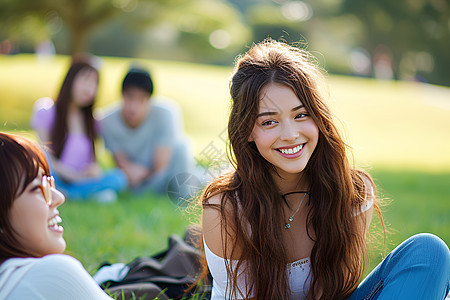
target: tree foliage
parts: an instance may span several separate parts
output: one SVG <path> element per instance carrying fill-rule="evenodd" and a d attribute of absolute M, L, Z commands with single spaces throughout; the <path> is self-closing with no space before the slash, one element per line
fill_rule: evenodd
<path fill-rule="evenodd" d="M 450 85 L 450 60 L 448 54 L 450 47 L 450 3 L 445 0 L 417 0 L 413 1 L 407 0 L 398 0 L 394 1 L 384 0 L 343 0 L 342 8 L 340 13 L 351 13 L 360 20 L 366 36 L 361 45 L 374 55 L 378 45 L 386 45 L 390 50 L 396 63 L 394 70 L 399 78 L 400 73 L 409 73 L 413 76 L 425 77 L 430 81 L 440 84 Z"/>
<path fill-rule="evenodd" d="M 88 51 L 98 55 L 109 55 L 175 59 L 212 63 L 231 63 L 236 54 L 245 50 L 246 46 L 268 37 L 294 42 L 306 42 L 308 49 L 316 53 L 330 72 L 345 73 L 355 73 L 354 67 L 350 62 L 353 51 L 358 51 L 365 54 L 372 71 L 360 75 L 376 76 L 376 63 L 378 58 L 390 58 L 389 64 L 394 78 L 405 79 L 422 79 L 436 84 L 450 85 L 450 60 L 448 54 L 450 47 L 450 3 L 446 0 L 223 0 L 41 0 L 0 0 L 0 40 L 12 37 L 22 45 L 32 45 L 47 39 L 55 42 L 58 53 L 74 53 Z M 309 16 L 299 16 L 302 6 Z"/>
<path fill-rule="evenodd" d="M 52 23 L 61 23 L 69 32 L 71 36 L 70 53 L 73 54 L 86 51 L 89 36 L 94 29 L 108 21 L 127 13 L 138 12 L 140 17 L 144 11 L 148 13 L 145 19 L 146 24 L 158 19 L 158 14 L 164 9 L 170 9 L 183 2 L 182 0 L 72 0 L 41 0 L 37 1 L 31 0 L 2 0 L 0 3 L 0 15 L 3 20 L 2 22 L 6 29 L 9 33 L 14 32 L 14 28 L 20 27 L 20 24 L 27 18 L 32 17 L 39 18 L 50 36 L 52 33 Z"/>

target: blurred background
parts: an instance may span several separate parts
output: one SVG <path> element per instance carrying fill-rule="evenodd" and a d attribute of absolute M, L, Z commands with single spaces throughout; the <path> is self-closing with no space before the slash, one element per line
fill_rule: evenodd
<path fill-rule="evenodd" d="M 89 52 L 101 59 L 100 84 L 96 107 L 98 113 L 120 98 L 120 84 L 130 63 L 137 61 L 150 69 L 156 85 L 156 94 L 166 96 L 176 101 L 182 108 L 186 132 L 192 140 L 196 158 L 202 160 L 202 152 L 213 145 L 221 156 L 225 148 L 224 136 L 229 105 L 228 81 L 236 55 L 245 52 L 251 44 L 270 37 L 306 48 L 315 56 L 319 65 L 328 72 L 327 85 L 330 103 L 340 120 L 356 164 L 365 168 L 374 175 L 381 197 L 388 199 L 384 216 L 390 232 L 387 245 L 388 250 L 412 234 L 425 231 L 439 234 L 448 245 L 450 237 L 450 2 L 446 0 L 303 0 L 38 0 L 0 0 L 0 130 L 33 135 L 28 124 L 34 101 L 41 97 L 55 97 L 74 53 Z M 174 224 L 173 207 L 157 212 L 155 205 L 164 206 L 164 200 L 150 202 L 146 199 L 131 200 L 125 197 L 127 202 L 120 201 L 104 212 L 97 209 L 97 203 L 67 203 L 64 209 L 69 250 L 92 271 L 100 260 L 126 261 L 143 252 L 163 248 L 166 236 L 173 232 L 182 233 L 190 218 Z M 98 250 L 98 241 L 104 241 L 105 246 Z"/>
<path fill-rule="evenodd" d="M 288 0 L 62 0 L 57 2 L 49 0 L 0 0 L 0 54 L 35 53 L 42 55 L 51 53 L 68 54 L 87 51 L 102 56 L 118 56 L 176 60 L 229 65 L 237 53 L 241 52 L 250 44 L 270 36 L 276 39 L 282 38 L 288 42 L 307 42 L 309 51 L 318 51 L 326 69 L 330 72 L 388 79 L 419 80 L 441 85 L 450 85 L 450 12 L 448 0 L 401 0 L 397 1 L 379 0 L 308 0 L 302 1 Z"/>

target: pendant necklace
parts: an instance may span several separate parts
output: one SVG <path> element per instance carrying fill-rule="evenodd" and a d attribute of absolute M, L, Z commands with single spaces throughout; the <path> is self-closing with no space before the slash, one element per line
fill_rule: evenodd
<path fill-rule="evenodd" d="M 304 193 L 304 195 L 297 208 L 293 214 L 293 215 L 288 218 L 288 222 L 287 223 L 285 223 L 284 227 L 285 229 L 289 229 L 291 228 L 291 224 L 289 222 L 292 222 L 294 219 L 294 217 L 299 210 L 306 196 L 306 195 L 310 195 L 310 192 L 300 191 L 296 191 L 298 192 L 293 192 L 287 193 L 283 195 L 282 196 L 285 201 L 286 201 L 286 198 L 284 198 L 288 195 L 298 193 Z"/>

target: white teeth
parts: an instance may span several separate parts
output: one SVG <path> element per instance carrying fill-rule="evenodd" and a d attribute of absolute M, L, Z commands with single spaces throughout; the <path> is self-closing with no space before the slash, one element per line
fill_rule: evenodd
<path fill-rule="evenodd" d="M 48 222 L 48 226 L 53 226 L 57 224 L 62 222 L 62 220 L 60 216 L 55 216 L 55 217 L 49 220 Z"/>
<path fill-rule="evenodd" d="M 296 147 L 287 149 L 280 149 L 280 151 L 284 154 L 294 154 L 298 152 L 303 148 L 303 144 Z"/>

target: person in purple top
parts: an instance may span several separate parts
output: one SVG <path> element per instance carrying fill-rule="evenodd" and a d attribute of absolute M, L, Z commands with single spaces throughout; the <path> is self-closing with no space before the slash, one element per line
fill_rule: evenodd
<path fill-rule="evenodd" d="M 36 101 L 31 120 L 31 127 L 36 130 L 42 143 L 46 146 L 47 154 L 57 187 L 64 193 L 67 198 L 74 200 L 83 200 L 93 198 L 103 202 L 114 201 L 117 197 L 117 193 L 127 187 L 128 180 L 124 172 L 117 168 L 103 172 L 96 161 L 95 148 L 94 142 L 99 130 L 99 125 L 93 117 L 93 107 L 98 87 L 99 73 L 91 57 L 82 57 L 74 59 L 64 79 L 58 95 L 55 101 L 49 98 L 42 98 Z"/>

